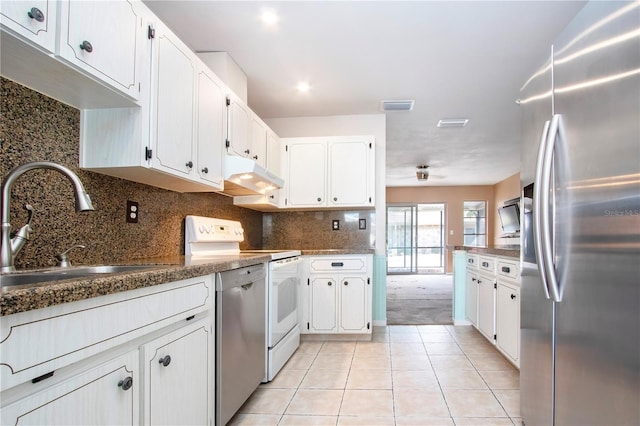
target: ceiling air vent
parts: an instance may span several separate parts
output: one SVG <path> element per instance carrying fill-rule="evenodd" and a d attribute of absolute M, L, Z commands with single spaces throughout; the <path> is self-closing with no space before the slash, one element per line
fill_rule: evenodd
<path fill-rule="evenodd" d="M 468 123 L 469 119 L 463 118 L 458 118 L 454 119 L 442 119 L 438 121 L 437 127 L 464 127 Z"/>
<path fill-rule="evenodd" d="M 387 100 L 389 101 L 381 101 L 380 106 L 381 110 L 386 112 L 389 111 L 412 111 L 414 104 L 415 100 L 397 100 L 393 101 Z"/>

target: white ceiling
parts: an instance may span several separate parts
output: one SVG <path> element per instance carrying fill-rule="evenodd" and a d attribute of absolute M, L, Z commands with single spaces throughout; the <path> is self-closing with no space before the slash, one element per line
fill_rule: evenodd
<path fill-rule="evenodd" d="M 379 113 L 380 100 L 416 99 L 414 111 L 387 113 L 386 186 L 449 185 L 473 185 L 494 184 L 519 171 L 519 111 L 515 102 L 522 84 L 542 62 L 554 37 L 584 5 L 583 1 L 500 1 L 445 2 L 364 1 L 346 2 L 322 1 L 288 2 L 147 0 L 146 4 L 195 51 L 227 51 L 248 75 L 248 104 L 262 118 Z M 469 118 L 466 128 L 436 128 L 439 118 Z M 273 9 L 280 19 L 276 27 L 267 27 L 258 18 L 264 7 Z M 415 171 L 418 164 L 430 164 L 430 179 L 425 183 L 417 182 Z M 308 94 L 297 93 L 296 85 L 301 81 L 308 81 L 313 87 Z"/>

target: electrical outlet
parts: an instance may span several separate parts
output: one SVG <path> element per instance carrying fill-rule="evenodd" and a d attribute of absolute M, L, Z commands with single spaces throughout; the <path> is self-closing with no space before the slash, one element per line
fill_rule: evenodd
<path fill-rule="evenodd" d="M 127 211 L 126 222 L 131 223 L 138 223 L 139 211 L 139 206 L 138 202 L 127 200 Z"/>
<path fill-rule="evenodd" d="M 359 229 L 362 230 L 366 230 L 366 219 L 362 218 L 360 219 L 359 220 Z"/>
<path fill-rule="evenodd" d="M 337 220 L 332 220 L 332 230 L 339 230 L 339 222 L 341 221 Z"/>

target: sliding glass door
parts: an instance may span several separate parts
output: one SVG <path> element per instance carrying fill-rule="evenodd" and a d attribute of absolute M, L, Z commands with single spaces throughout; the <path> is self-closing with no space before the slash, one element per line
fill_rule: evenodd
<path fill-rule="evenodd" d="M 414 245 L 415 229 L 415 206 L 396 206 L 387 206 L 387 273 L 414 273 L 415 267 Z"/>
<path fill-rule="evenodd" d="M 411 274 L 444 273 L 444 231 L 445 205 L 440 203 L 431 203 L 429 204 L 399 205 L 388 205 L 387 210 L 387 273 L 392 274 Z"/>

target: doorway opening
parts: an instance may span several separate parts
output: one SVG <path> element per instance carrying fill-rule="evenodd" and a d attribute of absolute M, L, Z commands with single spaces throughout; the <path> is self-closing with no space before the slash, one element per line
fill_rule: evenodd
<path fill-rule="evenodd" d="M 453 279 L 451 275 L 445 275 L 445 203 L 426 203 L 421 204 L 387 205 L 387 325 L 413 325 L 452 324 L 452 297 Z"/>
<path fill-rule="evenodd" d="M 430 203 L 428 204 L 398 205 L 387 205 L 387 274 L 444 274 L 444 257 L 445 203 Z"/>

